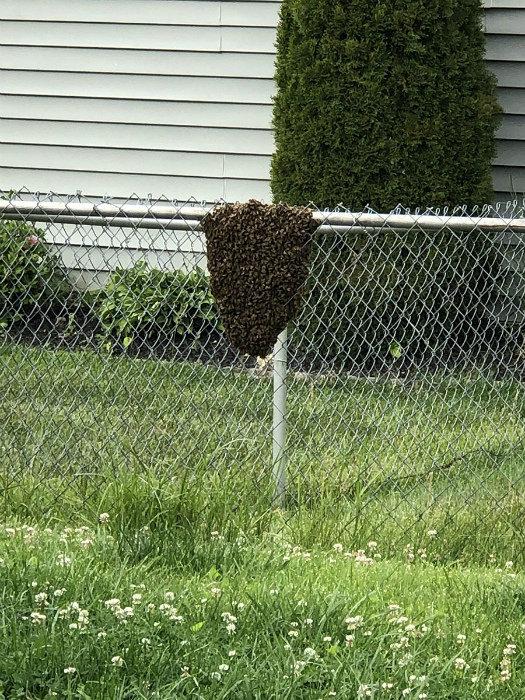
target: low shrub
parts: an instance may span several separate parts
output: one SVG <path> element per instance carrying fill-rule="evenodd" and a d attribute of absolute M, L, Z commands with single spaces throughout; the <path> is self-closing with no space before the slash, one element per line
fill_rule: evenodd
<path fill-rule="evenodd" d="M 167 272 L 150 267 L 144 262 L 139 262 L 131 268 L 127 269 L 117 268 L 110 276 L 104 288 L 94 296 L 93 302 L 96 315 L 99 321 L 103 337 L 109 342 L 117 341 L 126 348 L 136 341 L 152 341 L 175 335 L 186 336 L 198 340 L 204 330 L 219 327 L 218 313 L 210 291 L 208 277 L 199 267 L 189 274 L 182 270 Z"/>
<path fill-rule="evenodd" d="M 14 221 L 1 221 L 0 226 L 0 324 L 5 327 L 34 313 L 46 315 L 54 307 L 63 307 L 71 288 L 65 273 L 61 267 L 59 256 L 53 253 L 45 239 L 44 232 L 29 223 Z"/>
<path fill-rule="evenodd" d="M 359 363 L 376 364 L 402 356 L 409 361 L 431 357 L 444 358 L 463 350 L 481 349 L 488 325 L 487 314 L 491 299 L 497 294 L 501 255 L 488 236 L 480 232 L 459 233 L 446 229 L 433 233 L 416 230 L 398 232 L 389 229 L 373 232 L 316 234 L 318 249 L 307 286 L 305 307 L 293 330 L 292 336 L 294 344 L 304 350 L 318 353 L 321 359 L 336 362 L 340 365 Z"/>

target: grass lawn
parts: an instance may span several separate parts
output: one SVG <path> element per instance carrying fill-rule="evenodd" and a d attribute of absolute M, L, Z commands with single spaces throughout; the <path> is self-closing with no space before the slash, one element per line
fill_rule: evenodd
<path fill-rule="evenodd" d="M 497 381 L 476 371 L 458 378 L 432 375 L 408 383 L 340 376 L 312 381 L 291 377 L 289 400 L 289 488 L 287 508 L 281 512 L 272 506 L 271 463 L 271 379 L 199 365 L 4 345 L 0 350 L 0 597 L 0 686 L 5 697 L 154 698 L 427 698 L 524 697 L 524 630 L 525 501 L 523 497 L 525 412 L 521 383 L 511 380 Z"/>
<path fill-rule="evenodd" d="M 305 550 L 278 537 L 225 539 L 218 531 L 195 543 L 194 552 L 201 566 L 167 566 L 161 557 L 149 557 L 138 563 L 122 554 L 119 525 L 109 515 L 109 521 L 82 528 L 33 529 L 22 523 L 0 528 L 0 687 L 4 698 L 201 698 L 276 699 L 287 698 L 417 698 L 421 699 L 524 698 L 525 688 L 525 577 L 510 566 L 465 569 L 455 565 L 435 565 L 417 556 L 413 562 L 380 560 L 381 546 L 370 543 L 363 554 L 348 553 L 342 548 Z"/>

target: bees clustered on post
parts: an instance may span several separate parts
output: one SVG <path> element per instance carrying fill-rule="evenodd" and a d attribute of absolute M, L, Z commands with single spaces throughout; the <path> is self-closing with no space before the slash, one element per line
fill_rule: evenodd
<path fill-rule="evenodd" d="M 211 291 L 216 301 L 227 336 L 231 344 L 245 354 L 262 357 L 267 356 L 281 331 L 296 317 L 301 307 L 301 289 L 308 277 L 312 236 L 318 226 L 309 209 L 283 204 L 263 204 L 255 199 L 245 203 L 217 207 L 204 218 L 203 227 L 206 236 L 207 254 Z"/>

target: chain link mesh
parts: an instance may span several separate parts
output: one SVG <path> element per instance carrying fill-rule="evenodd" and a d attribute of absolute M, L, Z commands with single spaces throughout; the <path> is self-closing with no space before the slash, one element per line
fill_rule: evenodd
<path fill-rule="evenodd" d="M 301 315 L 289 326 L 288 373 L 286 509 L 276 516 L 272 478 L 273 359 L 242 356 L 228 342 L 207 286 L 205 242 L 199 221 L 211 204 L 162 200 L 90 201 L 79 195 L 67 199 L 22 192 L 4 194 L 0 226 L 0 379 L 3 397 L 0 412 L 0 489 L 5 513 L 67 518 L 126 508 L 126 493 L 168 494 L 182 517 L 205 517 L 206 522 L 233 520 L 241 513 L 272 518 L 264 525 L 282 533 L 310 514 L 312 538 L 346 537 L 361 542 L 382 538 L 393 550 L 403 542 L 409 556 L 457 558 L 474 551 L 480 560 L 502 547 L 516 559 L 524 553 L 519 535 L 525 524 L 524 378 L 525 224 L 521 210 L 409 214 L 401 210 L 387 214 L 314 211 L 319 221 Z M 414 553 L 411 542 L 431 537 L 436 530 L 442 534 L 439 552 L 430 545 Z"/>

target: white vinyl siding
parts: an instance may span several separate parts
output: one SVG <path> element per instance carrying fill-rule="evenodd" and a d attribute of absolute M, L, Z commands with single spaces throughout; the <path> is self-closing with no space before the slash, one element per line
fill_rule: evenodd
<path fill-rule="evenodd" d="M 0 0 L 2 27 L 0 103 L 0 187 L 65 193 L 80 191 L 89 197 L 104 194 L 125 198 L 131 194 L 161 196 L 183 201 L 192 197 L 207 201 L 260 199 L 270 201 L 268 178 L 273 142 L 271 122 L 275 30 L 280 2 L 252 0 L 233 2 L 217 0 L 65 0 Z"/>
<path fill-rule="evenodd" d="M 498 78 L 498 98 L 505 112 L 502 124 L 498 132 L 498 155 L 494 162 L 493 178 L 497 201 L 507 201 L 516 195 L 521 198 L 525 192 L 525 0 L 485 0 L 485 30 L 487 38 L 487 48 L 486 55 L 488 66 Z"/>

